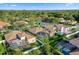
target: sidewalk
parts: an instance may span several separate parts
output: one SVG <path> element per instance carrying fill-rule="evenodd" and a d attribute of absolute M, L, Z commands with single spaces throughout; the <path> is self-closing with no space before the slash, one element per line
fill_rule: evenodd
<path fill-rule="evenodd" d="M 25 54 L 26 54 L 34 50 L 38 49 L 43 46 L 45 45 L 39 40 L 36 41 L 39 41 L 42 45 L 35 47 L 31 49 L 24 52 L 22 53 Z"/>
<path fill-rule="evenodd" d="M 1 40 L 3 41 L 0 41 L 0 44 L 5 42 L 5 40 Z"/>
<path fill-rule="evenodd" d="M 72 36 L 73 35 L 79 33 L 79 31 L 77 31 L 74 33 L 66 35 L 66 37 Z"/>

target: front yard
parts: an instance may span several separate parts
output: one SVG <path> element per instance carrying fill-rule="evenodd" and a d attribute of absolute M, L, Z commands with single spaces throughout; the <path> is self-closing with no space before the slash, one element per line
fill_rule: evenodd
<path fill-rule="evenodd" d="M 26 46 L 26 49 L 25 47 L 23 51 L 26 51 L 31 49 L 42 45 L 40 42 L 36 41 L 37 42 L 29 44 Z"/>
<path fill-rule="evenodd" d="M 4 46 L 2 42 L 0 45 L 0 55 L 5 54 L 6 50 L 5 46 Z"/>
<path fill-rule="evenodd" d="M 2 38 L 0 35 L 0 40 L 1 42 Z"/>

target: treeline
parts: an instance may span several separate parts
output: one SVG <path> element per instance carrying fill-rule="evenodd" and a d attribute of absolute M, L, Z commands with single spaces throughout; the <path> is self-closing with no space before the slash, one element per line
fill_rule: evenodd
<path fill-rule="evenodd" d="M 39 18 L 44 19 L 48 19 L 55 20 L 53 19 L 63 18 L 67 20 L 75 20 L 79 22 L 79 11 L 77 10 L 0 10 L 0 20 L 2 20 L 8 22 L 12 22 L 18 20 L 27 20 L 25 19 L 34 20 Z"/>

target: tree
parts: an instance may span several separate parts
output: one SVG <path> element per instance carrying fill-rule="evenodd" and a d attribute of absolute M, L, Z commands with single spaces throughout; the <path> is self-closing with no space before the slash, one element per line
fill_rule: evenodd
<path fill-rule="evenodd" d="M 22 50 L 18 48 L 14 50 L 15 53 L 13 54 L 18 55 L 22 55 Z"/>
<path fill-rule="evenodd" d="M 2 44 L 0 44 L 0 55 L 5 54 L 6 50 L 4 45 Z"/>
<path fill-rule="evenodd" d="M 45 38 L 43 42 L 45 44 L 43 48 L 44 49 L 44 53 L 47 55 L 51 55 L 51 47 L 49 43 L 49 39 L 47 38 Z"/>
<path fill-rule="evenodd" d="M 58 24 L 60 21 L 60 19 L 58 18 L 53 18 L 52 20 L 54 24 Z"/>
<path fill-rule="evenodd" d="M 64 19 L 69 20 L 73 20 L 75 18 L 71 15 L 73 14 L 65 13 L 64 15 Z"/>
<path fill-rule="evenodd" d="M 39 19 L 35 22 L 35 26 L 39 27 L 39 28 L 44 26 L 43 22 Z"/>
<path fill-rule="evenodd" d="M 38 49 L 36 50 L 35 50 L 31 52 L 33 56 L 34 55 L 38 55 L 42 52 Z"/>
<path fill-rule="evenodd" d="M 78 14 L 74 14 L 73 16 L 78 23 L 79 21 L 79 14 L 77 13 Z"/>
<path fill-rule="evenodd" d="M 59 12 L 53 12 L 52 14 L 54 17 L 61 18 L 64 16 L 63 13 Z"/>
<path fill-rule="evenodd" d="M 50 44 L 54 49 L 56 45 L 56 44 L 61 41 L 64 40 L 66 40 L 67 39 L 65 34 L 62 35 L 58 33 L 56 33 L 55 36 L 51 37 L 50 40 Z M 52 45 L 52 43 L 53 43 L 53 44 Z"/>
<path fill-rule="evenodd" d="M 22 50 L 18 48 L 14 49 L 13 49 L 10 47 L 8 47 L 7 50 L 8 54 L 13 55 L 22 55 Z"/>

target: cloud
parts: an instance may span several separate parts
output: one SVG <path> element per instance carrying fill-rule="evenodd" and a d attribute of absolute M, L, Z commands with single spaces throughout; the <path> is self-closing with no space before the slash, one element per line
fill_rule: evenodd
<path fill-rule="evenodd" d="M 66 3 L 65 6 L 67 7 L 73 5 L 73 3 Z"/>

